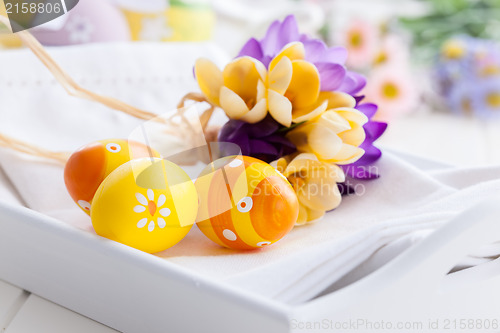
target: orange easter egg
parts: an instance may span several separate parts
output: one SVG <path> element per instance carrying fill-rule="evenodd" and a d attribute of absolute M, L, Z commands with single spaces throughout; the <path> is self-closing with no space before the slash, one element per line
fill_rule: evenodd
<path fill-rule="evenodd" d="M 137 142 L 120 139 L 111 139 L 93 142 L 82 147 L 72 154 L 66 164 L 64 172 L 64 178 L 67 189 L 71 197 L 83 211 L 90 215 L 90 209 L 93 197 L 96 191 L 102 182 L 110 173 L 123 164 L 133 159 L 145 157 L 159 157 L 158 153 L 147 146 Z"/>
<path fill-rule="evenodd" d="M 267 163 L 248 156 L 231 156 L 219 159 L 208 165 L 197 179 L 195 185 L 199 195 L 198 228 L 210 239 L 221 246 L 242 250 L 249 250 L 272 244 L 285 236 L 293 227 L 298 217 L 299 207 L 297 196 L 286 178 Z"/>

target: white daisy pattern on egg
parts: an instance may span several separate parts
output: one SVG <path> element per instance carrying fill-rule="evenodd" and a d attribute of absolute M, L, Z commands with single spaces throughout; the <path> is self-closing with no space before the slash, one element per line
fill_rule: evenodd
<path fill-rule="evenodd" d="M 73 15 L 66 25 L 64 29 L 67 31 L 70 42 L 76 44 L 82 44 L 87 43 L 91 41 L 95 31 L 96 30 L 94 25 L 89 17 L 80 15 Z"/>
<path fill-rule="evenodd" d="M 167 223 L 165 219 L 163 219 L 167 217 L 171 214 L 171 210 L 167 207 L 163 207 L 167 200 L 166 196 L 161 193 L 155 201 L 155 192 L 151 189 L 147 189 L 146 195 L 138 192 L 134 194 L 139 204 L 134 207 L 133 210 L 134 212 L 142 215 L 140 220 L 137 223 L 137 228 L 143 228 L 147 226 L 147 230 L 151 232 L 155 230 L 156 226 L 161 229 L 165 228 Z"/>

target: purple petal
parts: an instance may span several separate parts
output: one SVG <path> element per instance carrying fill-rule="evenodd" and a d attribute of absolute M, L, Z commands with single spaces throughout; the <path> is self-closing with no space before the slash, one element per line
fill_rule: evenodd
<path fill-rule="evenodd" d="M 247 42 L 242 48 L 237 57 L 248 56 L 256 59 L 260 61 L 261 61 L 264 56 L 261 45 L 255 38 L 250 38 Z"/>
<path fill-rule="evenodd" d="M 245 130 L 248 134 L 248 136 L 256 138 L 262 138 L 271 135 L 279 129 L 279 124 L 270 117 L 266 117 L 265 119 L 255 124 L 245 124 Z"/>
<path fill-rule="evenodd" d="M 233 143 L 239 146 L 241 150 L 241 153 L 246 156 L 250 156 L 251 152 L 251 148 L 250 143 L 248 137 L 242 136 L 238 137 L 231 143 Z"/>
<path fill-rule="evenodd" d="M 236 136 L 237 136 L 244 124 L 246 123 L 241 121 L 235 120 L 229 120 L 221 129 L 219 135 L 219 139 L 218 137 L 219 142 L 232 142 L 231 140 Z"/>
<path fill-rule="evenodd" d="M 282 150 L 281 155 L 277 157 L 281 157 L 283 156 L 292 154 L 296 152 L 296 147 L 295 147 L 281 146 Z"/>
<path fill-rule="evenodd" d="M 321 91 L 332 91 L 338 88 L 342 83 L 344 79 L 346 72 L 345 68 L 341 65 L 332 63 L 317 63 L 316 65 L 320 75 L 321 85 Z"/>
<path fill-rule="evenodd" d="M 265 36 L 260 43 L 263 53 L 266 55 L 273 57 L 281 49 L 278 45 L 278 37 L 280 30 L 280 24 L 279 20 L 275 20 L 269 27 Z"/>
<path fill-rule="evenodd" d="M 271 144 L 264 141 L 258 140 L 249 140 L 250 148 L 252 156 L 253 155 L 259 154 L 272 155 L 276 155 L 278 152 L 276 148 L 272 145 Z"/>
<path fill-rule="evenodd" d="M 379 174 L 375 171 L 371 170 L 370 166 L 359 166 L 351 164 L 352 165 L 343 166 L 342 168 L 347 176 L 348 176 L 355 179 L 364 179 L 366 180 L 379 178 Z"/>
<path fill-rule="evenodd" d="M 366 84 L 366 78 L 362 75 L 355 72 L 349 71 L 347 71 L 344 81 L 338 90 L 353 95 L 357 93 L 362 89 L 363 89 Z"/>
<path fill-rule="evenodd" d="M 337 183 L 338 187 L 341 194 L 342 195 L 348 195 L 353 194 L 355 193 L 355 189 L 352 187 L 344 183 Z"/>
<path fill-rule="evenodd" d="M 323 52 L 321 61 L 326 62 L 332 62 L 344 65 L 347 59 L 348 53 L 346 48 L 338 46 L 339 47 L 332 47 L 327 49 Z"/>
<path fill-rule="evenodd" d="M 365 98 L 365 95 L 360 95 L 358 96 L 354 96 L 354 98 L 356 102 L 356 107 L 358 106 L 361 101 Z"/>
<path fill-rule="evenodd" d="M 250 146 L 249 141 L 247 136 L 243 135 L 236 135 L 233 133 L 234 134 L 229 136 L 231 137 L 223 138 L 221 134 L 219 137 L 219 142 L 222 143 L 231 143 L 238 146 L 241 151 L 242 155 L 249 155 L 250 153 Z M 235 154 L 235 151 L 234 146 L 230 145 L 221 145 L 222 152 L 224 156 L 231 155 Z"/>
<path fill-rule="evenodd" d="M 370 139 L 372 142 L 376 140 L 386 131 L 388 124 L 383 122 L 370 121 L 362 127 L 364 128 L 366 133 L 370 136 Z"/>
<path fill-rule="evenodd" d="M 281 25 L 278 37 L 279 49 L 283 48 L 287 44 L 293 41 L 297 41 L 300 37 L 297 23 L 294 15 L 288 15 L 284 20 Z"/>
<path fill-rule="evenodd" d="M 267 68 L 269 65 L 269 64 L 273 58 L 274 57 L 266 55 L 262 58 L 261 62 L 265 65 L 264 66 Z"/>
<path fill-rule="evenodd" d="M 382 152 L 376 147 L 371 143 L 367 144 L 369 145 L 363 145 L 359 146 L 365 150 L 365 154 L 357 161 L 352 164 L 352 165 L 359 166 L 367 166 L 371 165 L 381 158 Z"/>
<path fill-rule="evenodd" d="M 332 62 L 327 60 L 323 60 L 324 56 L 324 54 L 326 51 L 326 46 L 324 42 L 320 40 L 307 40 L 303 42 L 305 53 L 306 60 L 313 63 L 318 62 Z"/>
<path fill-rule="evenodd" d="M 306 34 L 300 34 L 299 40 L 297 41 L 304 43 L 310 40 L 313 40 Z"/>
<path fill-rule="evenodd" d="M 363 113 L 370 119 L 374 116 L 378 109 L 378 107 L 376 104 L 370 103 L 366 103 L 364 104 L 363 104 L 356 106 L 356 109 Z"/>
<path fill-rule="evenodd" d="M 296 149 L 295 145 L 288 140 L 282 136 L 278 135 L 273 135 L 271 136 L 265 137 L 266 141 L 271 142 L 276 144 L 280 144 L 282 146 L 293 149 L 294 150 Z"/>

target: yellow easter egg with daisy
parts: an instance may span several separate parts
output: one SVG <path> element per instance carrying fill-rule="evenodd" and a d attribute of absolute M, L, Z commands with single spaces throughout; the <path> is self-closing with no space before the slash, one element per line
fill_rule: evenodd
<path fill-rule="evenodd" d="M 147 157 L 159 157 L 159 154 L 148 146 L 138 142 L 119 139 L 111 139 L 107 140 L 102 140 L 90 143 L 82 147 L 72 154 L 66 163 L 64 173 L 64 178 L 67 189 L 70 195 L 77 205 L 86 213 L 90 216 L 90 211 L 92 200 L 97 189 L 104 179 L 113 171 L 118 167 L 132 159 Z"/>
<path fill-rule="evenodd" d="M 155 253 L 170 248 L 186 236 L 196 219 L 198 204 L 198 197 L 195 186 L 187 174 L 177 165 L 169 161 L 157 158 L 144 158 L 127 162 L 116 169 L 101 183 L 94 197 L 91 210 L 92 223 L 97 234 L 110 239 L 149 253 Z"/>
<path fill-rule="evenodd" d="M 200 203 L 197 220 L 197 226 L 209 239 L 222 246 L 234 249 L 249 250 L 263 247 L 275 243 L 286 235 L 293 227 L 298 217 L 299 208 L 297 196 L 287 179 L 271 166 L 263 161 L 247 156 L 231 156 L 219 159 L 208 165 L 198 178 L 195 183 L 200 199 Z"/>

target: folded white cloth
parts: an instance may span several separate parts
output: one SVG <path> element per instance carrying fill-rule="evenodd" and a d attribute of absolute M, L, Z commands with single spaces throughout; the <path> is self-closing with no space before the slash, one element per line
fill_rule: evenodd
<path fill-rule="evenodd" d="M 500 166 L 473 168 L 455 168 L 423 161 L 387 151 L 378 164 L 382 178 L 373 181 L 359 182 L 358 190 L 364 189 L 363 194 L 346 197 L 339 208 L 329 213 L 318 223 L 297 228 L 275 245 L 253 252 L 237 252 L 219 247 L 204 237 L 196 227 L 177 246 L 156 255 L 164 259 L 215 279 L 288 303 L 302 302 L 347 281 L 341 279 L 349 273 L 353 280 L 373 269 L 359 270 L 368 262 L 378 267 L 426 234 L 419 233 L 419 237 L 408 236 L 420 230 L 430 232 L 464 210 L 500 191 Z M 67 96 L 27 50 L 0 55 L 0 64 L 9 63 L 5 76 L 0 77 L 0 132 L 54 150 L 73 150 L 93 140 L 117 137 L 126 138 L 131 131 L 140 124 L 138 120 L 92 103 Z M 191 70 L 195 57 L 205 55 L 222 62 L 220 55 L 211 46 L 138 44 L 134 45 L 108 45 L 64 48 L 52 51 L 60 63 L 89 88 L 124 100 L 136 106 L 155 111 L 171 109 L 182 94 L 196 89 Z M 0 153 L 0 165 L 6 177 L 0 176 L 0 200 L 15 205 L 23 204 L 88 232 L 92 232 L 90 220 L 72 201 L 66 191 L 63 180 L 63 169 L 60 165 L 2 149 Z M 500 253 L 498 246 L 493 246 L 476 255 L 494 257 Z M 405 242 L 396 240 L 406 236 Z"/>

